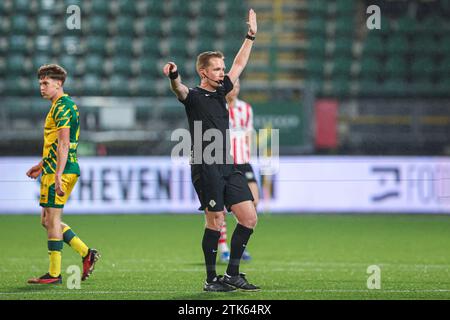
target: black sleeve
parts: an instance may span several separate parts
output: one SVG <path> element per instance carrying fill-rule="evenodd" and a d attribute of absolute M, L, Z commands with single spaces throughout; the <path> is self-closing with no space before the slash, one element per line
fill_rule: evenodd
<path fill-rule="evenodd" d="M 192 90 L 190 87 L 189 90 L 188 94 L 185 99 L 185 100 L 181 101 L 183 100 L 177 99 L 187 108 L 191 105 L 192 99 Z"/>
<path fill-rule="evenodd" d="M 225 75 L 223 82 L 223 86 L 225 91 L 225 95 L 229 93 L 229 92 L 233 90 L 233 84 L 228 75 Z"/>

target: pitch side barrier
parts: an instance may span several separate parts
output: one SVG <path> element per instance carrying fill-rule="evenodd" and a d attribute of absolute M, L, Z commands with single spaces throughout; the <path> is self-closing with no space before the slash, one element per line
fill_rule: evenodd
<path fill-rule="evenodd" d="M 258 212 L 283 213 L 421 213 L 450 214 L 450 157 L 360 157 L 338 156 L 327 157 L 309 156 L 281 157 L 270 165 L 275 165 L 271 175 L 262 174 L 267 167 L 267 163 L 256 162 L 253 164 L 260 189 L 261 199 Z M 173 160 L 169 157 L 82 157 L 79 162 L 81 169 L 81 176 L 65 208 L 65 214 L 197 213 L 199 204 L 192 186 L 190 176 L 190 168 L 187 159 Z M 39 158 L 25 157 L 1 157 L 0 162 L 0 214 L 38 214 L 39 181 L 29 179 L 25 174 L 30 167 L 38 162 Z"/>

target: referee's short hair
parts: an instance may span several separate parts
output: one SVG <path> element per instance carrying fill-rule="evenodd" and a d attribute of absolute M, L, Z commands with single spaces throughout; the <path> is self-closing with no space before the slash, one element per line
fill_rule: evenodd
<path fill-rule="evenodd" d="M 224 56 L 222 52 L 218 51 L 207 51 L 202 53 L 197 56 L 196 67 L 197 72 L 200 74 L 199 69 L 204 69 L 209 66 L 209 62 L 211 58 L 219 58 L 224 59 Z"/>
<path fill-rule="evenodd" d="M 56 64 L 45 64 L 47 65 L 43 65 L 39 68 L 37 73 L 38 79 L 42 79 L 43 78 L 48 77 L 55 80 L 61 80 L 63 85 L 66 79 L 67 75 L 67 71 L 62 67 Z"/>

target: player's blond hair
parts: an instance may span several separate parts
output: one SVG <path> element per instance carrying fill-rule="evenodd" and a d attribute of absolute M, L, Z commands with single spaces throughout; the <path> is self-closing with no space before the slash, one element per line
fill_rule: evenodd
<path fill-rule="evenodd" d="M 210 59 L 215 58 L 225 59 L 224 58 L 224 56 L 222 52 L 218 51 L 207 51 L 202 53 L 197 56 L 196 67 L 197 72 L 200 74 L 200 69 L 204 69 L 208 67 Z"/>
<path fill-rule="evenodd" d="M 46 64 L 39 67 L 37 74 L 39 80 L 40 79 L 47 77 L 52 78 L 50 79 L 61 80 L 63 85 L 65 81 L 67 76 L 67 71 L 62 67 L 56 64 Z"/>

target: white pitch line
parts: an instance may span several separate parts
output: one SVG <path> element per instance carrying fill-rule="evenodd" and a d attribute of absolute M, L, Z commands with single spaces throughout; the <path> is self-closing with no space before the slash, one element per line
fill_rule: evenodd
<path fill-rule="evenodd" d="M 442 289 L 408 290 L 379 290 L 347 289 L 332 289 L 328 290 L 312 289 L 306 289 L 302 290 L 262 290 L 258 293 L 429 293 L 446 292 L 450 292 L 450 289 Z M 68 291 L 63 291 L 29 292 L 0 292 L 0 295 L 22 295 L 27 294 L 37 295 L 60 294 L 160 294 L 169 293 L 173 294 L 182 293 L 190 293 L 195 294 L 202 293 L 204 292 L 196 291 L 138 291 L 134 290 L 124 291 L 93 291 L 73 290 Z M 206 295 L 208 293 L 204 293 Z"/>

